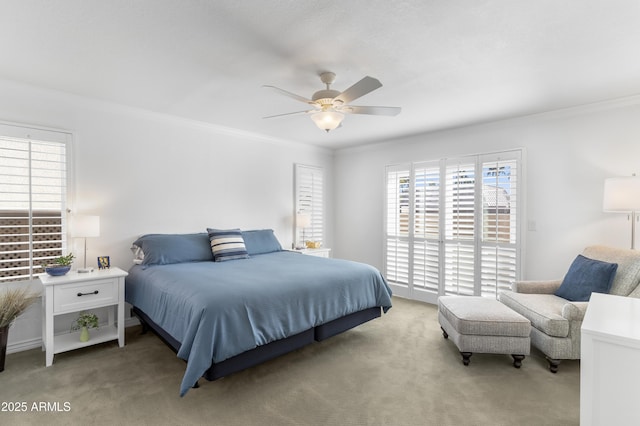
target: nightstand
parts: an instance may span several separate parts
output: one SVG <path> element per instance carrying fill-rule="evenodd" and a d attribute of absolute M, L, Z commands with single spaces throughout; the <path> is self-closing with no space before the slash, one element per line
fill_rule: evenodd
<path fill-rule="evenodd" d="M 329 258 L 330 256 L 331 249 L 329 248 L 318 248 L 314 249 L 308 248 L 304 248 L 306 249 L 296 249 L 293 251 L 299 252 L 303 254 L 321 257 Z"/>
<path fill-rule="evenodd" d="M 45 289 L 43 300 L 43 348 L 46 352 L 46 367 L 51 366 L 55 354 L 117 339 L 120 347 L 124 347 L 124 281 L 128 273 L 116 267 L 110 269 L 98 270 L 87 273 L 80 273 L 72 271 L 62 276 L 50 276 L 42 273 L 39 277 Z M 108 307 L 108 323 L 90 331 L 90 340 L 86 342 L 80 342 L 79 332 L 65 333 L 54 335 L 54 326 L 55 316 L 92 309 Z M 114 316 L 117 309 L 117 322 Z"/>

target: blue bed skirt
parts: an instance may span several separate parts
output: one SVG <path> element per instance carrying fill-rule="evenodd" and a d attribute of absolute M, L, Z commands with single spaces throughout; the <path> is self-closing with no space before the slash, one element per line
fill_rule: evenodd
<path fill-rule="evenodd" d="M 310 344 L 316 341 L 320 342 L 371 320 L 381 316 L 381 308 L 377 307 L 353 313 L 287 338 L 275 341 L 240 354 L 218 363 L 213 363 L 203 376 L 208 380 L 212 381 L 260 364 Z M 145 328 L 147 327 L 154 331 L 176 354 L 182 344 L 156 324 L 143 312 L 134 306 L 133 311 Z"/>

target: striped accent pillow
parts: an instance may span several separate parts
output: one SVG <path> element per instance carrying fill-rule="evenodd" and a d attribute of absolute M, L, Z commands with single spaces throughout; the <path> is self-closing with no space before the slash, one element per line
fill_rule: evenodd
<path fill-rule="evenodd" d="M 207 228 L 211 247 L 213 253 L 214 261 L 219 262 L 237 259 L 244 259 L 249 258 L 243 238 L 240 229 L 222 230 Z"/>

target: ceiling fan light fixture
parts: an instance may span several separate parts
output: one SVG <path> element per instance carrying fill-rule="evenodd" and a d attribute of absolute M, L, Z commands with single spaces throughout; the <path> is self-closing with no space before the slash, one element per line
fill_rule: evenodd
<path fill-rule="evenodd" d="M 360 114 L 390 116 L 395 116 L 401 112 L 401 107 L 369 106 L 352 106 L 351 102 L 381 87 L 380 81 L 370 76 L 366 76 L 342 92 L 331 89 L 331 85 L 335 80 L 336 75 L 331 72 L 324 72 L 319 75 L 326 88 L 315 92 L 310 99 L 273 86 L 264 86 L 275 90 L 283 95 L 312 106 L 314 109 L 270 116 L 265 118 L 270 118 L 300 114 L 309 114 L 317 127 L 328 132 L 341 126 L 345 114 Z"/>
<path fill-rule="evenodd" d="M 335 129 L 339 127 L 344 118 L 344 114 L 336 111 L 320 111 L 322 112 L 317 112 L 311 115 L 311 119 L 313 120 L 317 127 L 328 132 Z"/>

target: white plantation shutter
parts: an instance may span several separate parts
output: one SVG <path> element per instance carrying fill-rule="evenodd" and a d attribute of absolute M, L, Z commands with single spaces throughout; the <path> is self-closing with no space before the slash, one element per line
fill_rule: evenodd
<path fill-rule="evenodd" d="M 496 246 L 493 247 L 483 244 L 482 249 L 481 282 L 481 295 L 495 298 L 501 290 L 510 290 L 511 286 L 511 282 L 517 278 L 516 272 L 517 260 L 517 252 L 516 248 L 508 248 Z"/>
<path fill-rule="evenodd" d="M 66 248 L 66 226 L 65 222 L 67 191 L 67 144 L 70 139 L 70 134 L 31 129 L 14 126 L 0 125 L 0 282 L 32 280 L 34 275 L 43 271 L 39 266 L 49 259 L 62 255 Z"/>
<path fill-rule="evenodd" d="M 519 198 L 521 153 L 519 150 L 501 153 L 387 167 L 385 225 L 386 233 L 385 264 L 387 279 L 398 294 L 434 303 L 440 294 L 477 295 L 496 298 L 499 291 L 510 288 L 510 284 L 519 275 Z"/>
<path fill-rule="evenodd" d="M 409 250 L 410 210 L 411 206 L 410 195 L 410 170 L 405 166 L 387 166 L 385 223 L 386 233 L 386 251 L 385 273 L 387 280 L 401 286 L 406 287 L 409 283 Z"/>
<path fill-rule="evenodd" d="M 474 258 L 474 246 L 471 244 L 461 242 L 445 244 L 445 265 L 444 288 L 445 294 L 468 295 L 475 295 L 474 284 L 475 271 Z"/>
<path fill-rule="evenodd" d="M 461 161 L 450 160 L 446 162 L 445 215 L 444 224 L 445 246 L 445 294 L 461 294 L 474 295 L 475 246 L 475 217 L 476 213 L 475 202 L 475 162 L 467 160 Z"/>
<path fill-rule="evenodd" d="M 310 216 L 311 224 L 302 231 L 297 229 L 297 234 L 296 241 L 304 246 L 303 235 L 305 240 L 324 243 L 324 194 L 323 190 L 324 182 L 323 168 L 298 164 L 295 166 L 295 190 L 296 213 L 302 213 Z"/>
<path fill-rule="evenodd" d="M 438 293 L 438 286 L 440 275 L 439 247 L 440 231 L 440 168 L 438 162 L 418 163 L 414 167 L 414 215 L 413 278 L 412 283 L 415 289 Z"/>
<path fill-rule="evenodd" d="M 500 291 L 510 289 L 510 282 L 516 279 L 518 223 L 518 208 L 519 204 L 518 183 L 518 158 L 494 156 L 484 156 L 480 158 L 482 173 L 482 204 L 483 208 L 482 217 L 482 240 L 481 291 L 482 295 L 496 297 Z"/>

